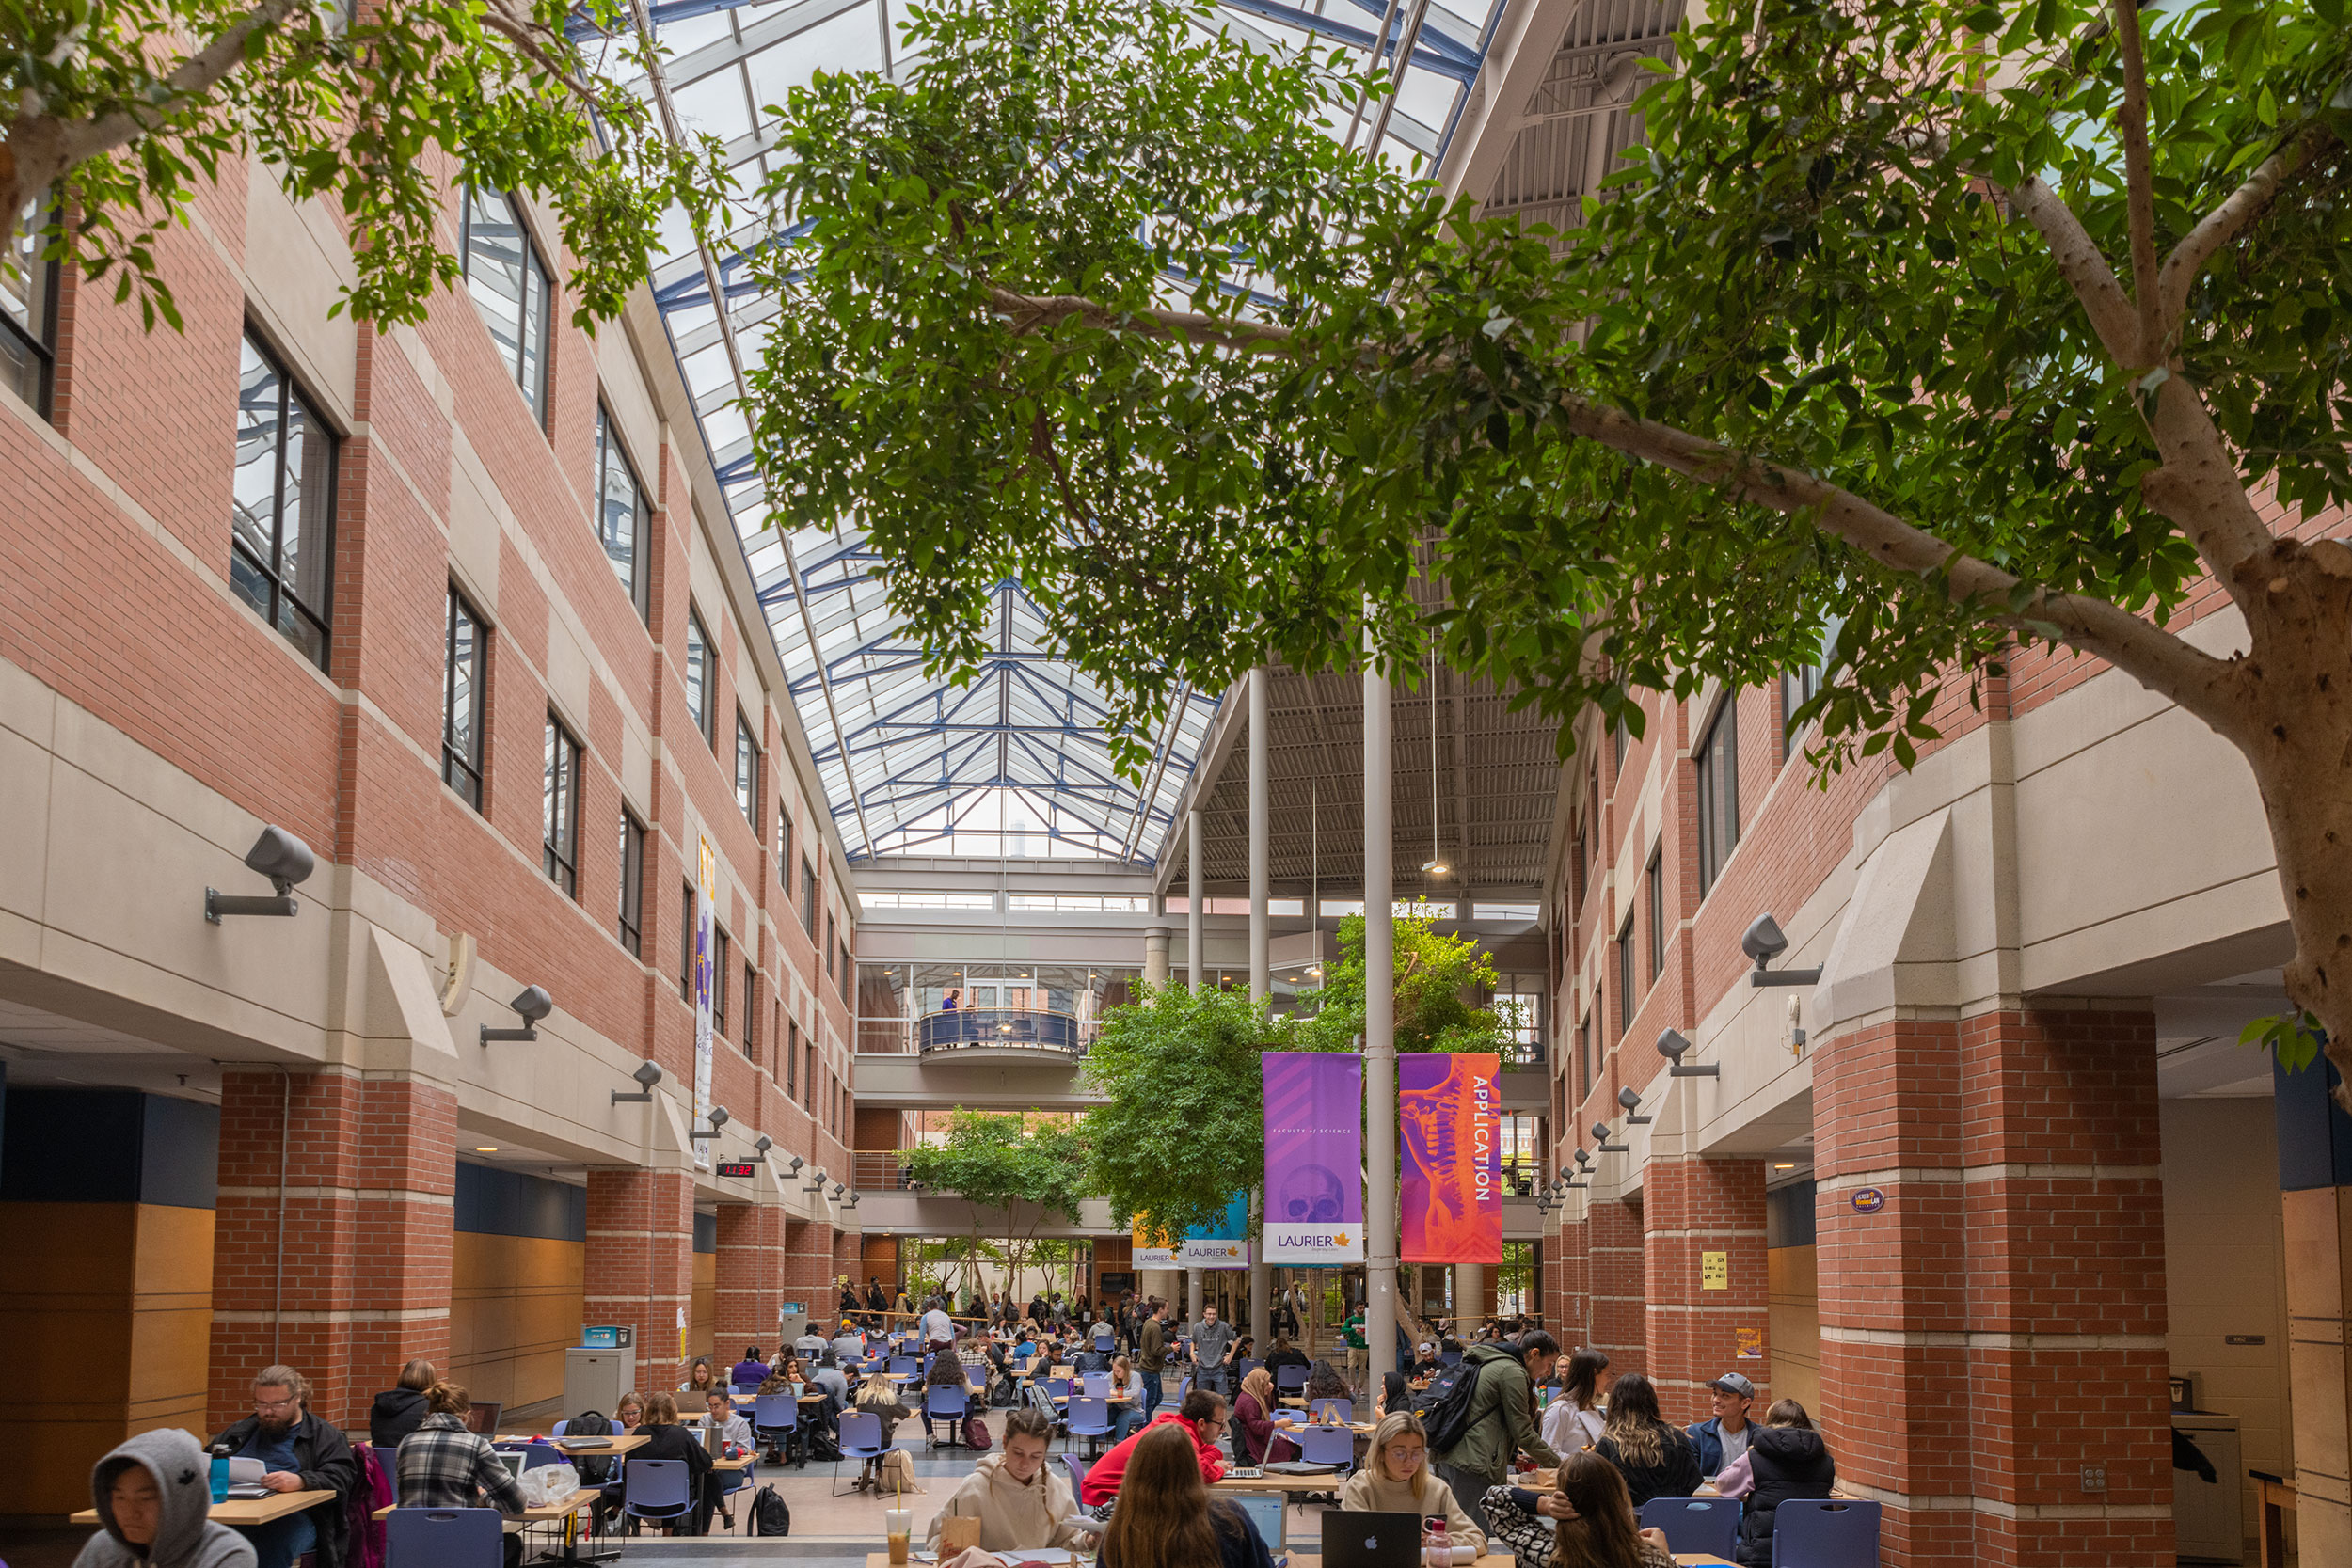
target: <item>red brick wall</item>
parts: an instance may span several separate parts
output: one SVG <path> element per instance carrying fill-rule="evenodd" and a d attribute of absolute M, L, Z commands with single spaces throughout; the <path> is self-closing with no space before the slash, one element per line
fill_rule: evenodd
<path fill-rule="evenodd" d="M 691 1313 L 693 1199 L 691 1179 L 682 1172 L 592 1167 L 587 1181 L 583 1307 L 591 1323 L 634 1325 L 639 1383 L 646 1389 L 671 1387 L 683 1381 L 684 1361 L 679 1355 L 678 1312 Z"/>
<path fill-rule="evenodd" d="M 1740 1371 L 1757 1385 L 1756 1413 L 1768 1405 L 1768 1293 L 1765 1222 L 1765 1169 L 1763 1161 L 1653 1157 L 1645 1167 L 1642 1213 L 1645 1227 L 1647 1373 L 1657 1385 L 1662 1414 L 1680 1425 L 1705 1418 L 1710 1410 L 1707 1383 L 1729 1371 Z M 1725 1289 L 1706 1290 L 1702 1268 L 1706 1253 L 1724 1253 Z M 1754 1358 L 1738 1359 L 1742 1329 L 1754 1335 Z"/>

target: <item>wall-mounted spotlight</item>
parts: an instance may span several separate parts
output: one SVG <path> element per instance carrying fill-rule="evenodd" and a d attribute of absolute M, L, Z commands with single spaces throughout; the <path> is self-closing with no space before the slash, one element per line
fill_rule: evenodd
<path fill-rule="evenodd" d="M 805 1193 L 815 1193 L 821 1192 L 827 1180 L 826 1173 L 822 1167 L 814 1167 L 811 1173 L 812 1179 L 803 1189 Z"/>
<path fill-rule="evenodd" d="M 843 1198 L 847 1191 L 846 1184 L 837 1181 L 834 1183 L 831 1196 L 833 1200 L 837 1203 Z"/>
<path fill-rule="evenodd" d="M 764 1156 L 767 1151 L 773 1147 L 773 1139 L 768 1135 L 763 1133 L 755 1140 L 753 1150 L 755 1156 Z"/>
<path fill-rule="evenodd" d="M 626 1093 L 616 1090 L 612 1092 L 611 1103 L 634 1102 L 650 1102 L 653 1098 L 652 1089 L 663 1077 L 662 1071 L 653 1061 L 645 1060 L 631 1074 L 640 1086 L 639 1092 Z"/>
<path fill-rule="evenodd" d="M 1597 1140 L 1598 1150 L 1603 1153 L 1629 1151 L 1628 1145 L 1611 1143 L 1612 1132 L 1605 1122 L 1596 1122 L 1590 1130 Z"/>
<path fill-rule="evenodd" d="M 1772 916 L 1769 912 L 1758 915 L 1740 939 L 1742 950 L 1754 962 L 1755 967 L 1750 975 L 1752 985 L 1757 987 L 1816 985 L 1823 973 L 1820 966 L 1771 972 L 1765 967 L 1788 948 L 1789 942 Z"/>
<path fill-rule="evenodd" d="M 1636 1114 L 1641 1101 L 1641 1096 L 1629 1086 L 1621 1089 L 1617 1099 L 1619 1104 L 1627 1114 L 1625 1119 L 1629 1125 L 1649 1125 L 1654 1119 L 1652 1116 Z"/>
<path fill-rule="evenodd" d="M 1592 1155 L 1588 1149 L 1581 1146 L 1575 1149 L 1573 1157 L 1581 1174 L 1592 1164 Z"/>
<path fill-rule="evenodd" d="M 805 1163 L 804 1158 L 797 1154 L 788 1156 L 788 1164 L 787 1175 L 796 1174 L 802 1169 Z"/>
<path fill-rule="evenodd" d="M 1678 1032 L 1670 1028 L 1661 1032 L 1656 1043 L 1658 1052 L 1670 1061 L 1669 1076 L 1677 1078 L 1691 1077 L 1720 1077 L 1720 1064 L 1710 1063 L 1685 1066 L 1681 1058 L 1692 1048 L 1692 1042 Z"/>
<path fill-rule="evenodd" d="M 714 1139 L 719 1135 L 719 1132 L 731 1118 L 731 1115 L 723 1105 L 713 1105 L 708 1113 L 707 1128 L 690 1128 L 689 1138 L 696 1141 Z"/>
<path fill-rule="evenodd" d="M 218 925 L 224 915 L 293 916 L 297 912 L 297 901 L 292 896 L 291 888 L 311 876 L 316 859 L 308 846 L 284 829 L 272 825 L 265 827 L 243 861 L 249 869 L 270 879 L 276 896 L 226 895 L 208 886 L 205 891 L 204 916 L 207 922 Z"/>
<path fill-rule="evenodd" d="M 509 1003 L 514 1011 L 524 1020 L 524 1027 L 517 1029 L 494 1029 L 485 1025 L 480 1030 L 480 1043 L 485 1047 L 494 1041 L 532 1041 L 539 1038 L 534 1025 L 552 1011 L 552 1000 L 542 987 L 533 985 L 528 987 Z"/>
<path fill-rule="evenodd" d="M 857 1207 L 860 1201 L 860 1195 L 855 1192 L 850 1192 L 843 1207 L 853 1208 Z"/>

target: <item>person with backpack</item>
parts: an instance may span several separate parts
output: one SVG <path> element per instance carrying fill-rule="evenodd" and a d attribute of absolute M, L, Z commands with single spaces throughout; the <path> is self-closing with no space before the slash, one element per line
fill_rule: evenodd
<path fill-rule="evenodd" d="M 1519 1344 L 1472 1345 L 1459 1365 L 1445 1370 L 1433 1382 L 1417 1410 L 1427 1431 L 1434 1469 L 1481 1530 L 1493 1535 L 1480 1504 L 1489 1488 L 1502 1482 L 1517 1455 L 1523 1451 L 1544 1466 L 1558 1466 L 1560 1457 L 1543 1439 L 1536 1426 L 1533 1386 L 1548 1378 L 1558 1357 L 1558 1344 L 1547 1331 L 1529 1332 Z"/>

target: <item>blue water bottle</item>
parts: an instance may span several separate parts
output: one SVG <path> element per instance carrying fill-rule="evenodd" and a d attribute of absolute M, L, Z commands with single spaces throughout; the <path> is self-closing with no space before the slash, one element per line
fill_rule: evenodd
<path fill-rule="evenodd" d="M 215 1444 L 210 1451 L 210 1481 L 211 1500 L 216 1504 L 227 1501 L 230 1483 L 231 1452 L 226 1444 Z"/>

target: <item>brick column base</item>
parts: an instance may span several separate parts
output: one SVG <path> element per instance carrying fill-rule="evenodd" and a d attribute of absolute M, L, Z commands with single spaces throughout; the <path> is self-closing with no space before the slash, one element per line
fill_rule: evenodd
<path fill-rule="evenodd" d="M 1750 1416 L 1759 1420 L 1771 1401 L 1765 1332 L 1769 1320 L 1764 1161 L 1652 1157 L 1645 1171 L 1643 1216 L 1646 1247 L 1645 1302 L 1647 1372 L 1657 1386 L 1663 1416 L 1679 1426 L 1703 1419 L 1712 1412 L 1707 1383 L 1727 1371 L 1740 1371 L 1758 1386 Z M 1708 1255 L 1723 1254 L 1722 1289 L 1708 1289 Z"/>
<path fill-rule="evenodd" d="M 682 1383 L 688 1358 L 680 1353 L 680 1312 L 691 1323 L 694 1213 L 691 1178 L 683 1172 L 593 1167 L 588 1171 L 583 1307 L 588 1323 L 633 1325 L 640 1388 L 672 1388 Z"/>
<path fill-rule="evenodd" d="M 1546 1320 L 1565 1353 L 1592 1343 L 1590 1299 L 1589 1220 L 1581 1213 L 1565 1221 L 1548 1245 L 1547 1271 L 1554 1281 L 1556 1314 Z"/>
<path fill-rule="evenodd" d="M 776 1205 L 722 1204 L 718 1207 L 714 1320 L 717 1354 L 732 1361 L 747 1344 L 772 1350 L 776 1338 L 779 1306 L 785 1297 L 786 1212 Z"/>
<path fill-rule="evenodd" d="M 1836 1037 L 1815 1066 L 1823 1425 L 1846 1487 L 1886 1505 L 1882 1560 L 1899 1568 L 1991 1563 L 2030 1568 L 2084 1562 L 2146 1568 L 2172 1562 L 2163 1221 L 2153 1018 L 2145 1012 L 1995 1012 L 1966 1021 L 1897 1020 Z"/>
<path fill-rule="evenodd" d="M 326 1420 L 362 1424 L 369 1402 L 413 1355 L 448 1365 L 454 1177 L 455 1097 L 442 1085 L 412 1078 L 365 1078 L 345 1069 L 297 1073 L 231 1068 L 223 1073 L 218 1199 L 215 1212 L 208 1418 L 214 1430 L 251 1411 L 252 1376 L 272 1362 L 292 1367 L 310 1382 L 310 1409 Z"/>
<path fill-rule="evenodd" d="M 1605 1200 L 1590 1205 L 1587 1221 L 1590 1290 L 1589 1296 L 1590 1346 L 1608 1354 L 1612 1374 L 1647 1370 L 1645 1247 L 1641 1207 L 1622 1201 Z"/>

